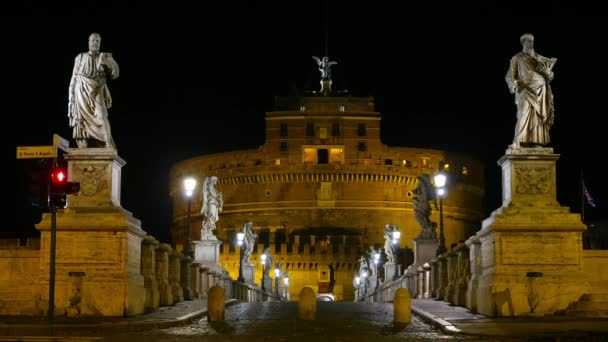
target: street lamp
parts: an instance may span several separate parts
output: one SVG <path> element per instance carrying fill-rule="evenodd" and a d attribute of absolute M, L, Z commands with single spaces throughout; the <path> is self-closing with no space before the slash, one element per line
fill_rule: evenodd
<path fill-rule="evenodd" d="M 439 242 L 436 254 L 437 256 L 442 254 L 447 251 L 445 244 L 444 228 L 443 219 L 443 199 L 447 193 L 446 186 L 447 178 L 443 173 L 439 173 L 434 176 L 434 181 L 436 189 L 437 196 L 439 197 L 439 214 L 440 218 L 439 227 L 440 229 Z"/>
<path fill-rule="evenodd" d="M 356 294 L 355 301 L 359 301 L 358 300 L 360 296 L 360 277 L 357 275 L 355 275 L 355 282 Z"/>
<path fill-rule="evenodd" d="M 376 252 L 373 257 L 374 257 L 374 261 L 376 272 L 376 290 L 379 286 L 379 271 L 380 253 Z"/>
<path fill-rule="evenodd" d="M 281 272 L 279 268 L 275 268 L 275 292 L 277 296 L 278 297 L 280 298 L 279 290 L 280 278 Z"/>
<path fill-rule="evenodd" d="M 393 280 L 399 279 L 398 278 L 398 260 L 399 244 L 400 232 L 397 230 L 393 230 L 392 235 L 393 239 L 392 239 L 394 255 L 395 271 L 393 276 Z"/>
<path fill-rule="evenodd" d="M 288 297 L 289 291 L 288 293 L 289 278 L 286 272 L 283 278 L 284 283 L 285 287 L 285 293 L 284 297 L 287 301 L 289 299 L 289 295 Z"/>
<path fill-rule="evenodd" d="M 266 263 L 266 259 L 267 257 L 265 253 L 262 253 L 260 257 L 261 257 L 261 261 L 263 269 L 261 270 L 263 271 L 262 276 L 262 283 L 261 287 L 262 291 L 265 291 L 265 277 Z"/>
<path fill-rule="evenodd" d="M 184 247 L 183 251 L 186 256 L 193 258 L 193 253 L 191 244 L 191 226 L 190 222 L 191 214 L 191 208 L 193 192 L 196 185 L 196 180 L 193 178 L 187 178 L 183 180 L 183 185 L 186 197 L 188 202 L 187 209 L 186 232 L 186 238 L 184 242 Z"/>
<path fill-rule="evenodd" d="M 246 235 L 242 232 L 238 232 L 237 235 L 237 245 L 239 246 L 240 252 L 239 271 L 238 281 L 244 283 L 245 281 L 243 275 L 242 269 L 243 249 L 243 245 L 244 235 Z"/>

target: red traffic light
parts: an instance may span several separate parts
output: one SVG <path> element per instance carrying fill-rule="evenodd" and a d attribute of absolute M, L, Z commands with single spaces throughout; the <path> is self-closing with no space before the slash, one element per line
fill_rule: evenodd
<path fill-rule="evenodd" d="M 52 174 L 52 179 L 53 183 L 60 184 L 64 184 L 67 180 L 67 175 L 65 171 L 61 169 L 55 169 Z"/>

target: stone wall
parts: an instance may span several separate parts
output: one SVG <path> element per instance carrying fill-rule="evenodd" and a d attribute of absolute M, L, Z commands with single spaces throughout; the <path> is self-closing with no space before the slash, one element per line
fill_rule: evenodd
<path fill-rule="evenodd" d="M 39 244 L 35 243 L 29 246 L 19 247 L 18 240 L 13 239 L 9 240 L 0 240 L 0 315 L 7 315 L 11 314 L 24 315 L 34 315 L 39 314 L 43 311 L 41 299 L 36 297 L 32 294 L 40 292 L 35 280 L 36 280 L 40 269 L 40 251 Z"/>
<path fill-rule="evenodd" d="M 608 250 L 584 250 L 583 253 L 583 264 L 582 262 L 583 271 L 587 277 L 591 288 L 591 293 L 604 294 L 608 294 Z"/>

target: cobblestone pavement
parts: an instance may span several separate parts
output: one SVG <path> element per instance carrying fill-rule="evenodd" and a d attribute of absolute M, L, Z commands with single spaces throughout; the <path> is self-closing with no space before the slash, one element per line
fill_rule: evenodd
<path fill-rule="evenodd" d="M 416 316 L 412 316 L 412 322 L 407 325 L 393 325 L 393 306 L 389 304 L 370 304 L 346 302 L 318 302 L 316 320 L 312 321 L 297 320 L 297 302 L 282 303 L 266 302 L 264 303 L 240 303 L 226 308 L 225 321 L 221 323 L 210 323 L 204 318 L 187 326 L 137 333 L 129 333 L 106 336 L 111 341 L 152 341 L 156 340 L 169 341 L 215 340 L 262 341 L 308 341 L 312 339 L 317 342 L 332 341 L 403 340 L 402 339 L 432 341 L 444 339 L 455 340 L 465 340 L 464 336 L 447 335 L 429 325 Z M 470 336 L 468 339 L 480 340 Z"/>

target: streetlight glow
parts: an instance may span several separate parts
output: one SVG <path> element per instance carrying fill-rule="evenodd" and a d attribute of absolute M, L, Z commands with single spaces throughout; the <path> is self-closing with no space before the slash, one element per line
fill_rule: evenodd
<path fill-rule="evenodd" d="M 275 277 L 279 278 L 277 277 L 279 277 L 281 272 L 280 273 L 280 269 L 276 268 L 275 269 Z"/>
<path fill-rule="evenodd" d="M 283 278 L 285 286 L 288 286 L 289 282 L 289 278 L 287 277 L 285 277 Z"/>
<path fill-rule="evenodd" d="M 190 198 L 191 197 L 192 197 L 194 189 L 196 186 L 197 181 L 193 178 L 186 178 L 185 180 L 184 178 L 183 184 L 186 196 Z"/>
<path fill-rule="evenodd" d="M 238 246 L 242 246 L 244 238 L 244 233 L 240 232 L 238 233 L 237 234 L 237 244 Z"/>
<path fill-rule="evenodd" d="M 437 188 L 441 188 L 445 186 L 447 179 L 448 178 L 444 175 L 445 174 L 439 173 L 434 176 L 434 181 L 435 185 Z"/>
<path fill-rule="evenodd" d="M 360 277 L 358 276 L 355 277 L 355 282 L 357 286 L 360 284 Z"/>
<path fill-rule="evenodd" d="M 267 258 L 266 254 L 261 254 L 261 261 L 262 265 L 265 265 L 266 259 Z"/>
<path fill-rule="evenodd" d="M 446 193 L 447 195 L 447 190 L 446 192 L 445 187 L 442 187 L 437 189 L 437 195 L 440 197 L 445 197 Z"/>

